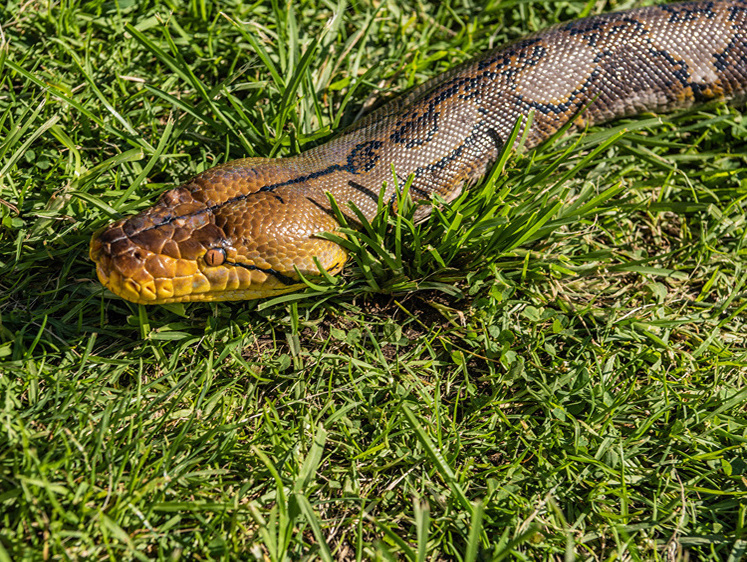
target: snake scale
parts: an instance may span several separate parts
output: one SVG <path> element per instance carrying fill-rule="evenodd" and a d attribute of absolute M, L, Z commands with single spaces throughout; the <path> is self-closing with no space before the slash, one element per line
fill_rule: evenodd
<path fill-rule="evenodd" d="M 130 301 L 147 304 L 252 299 L 283 293 L 302 287 L 297 270 L 307 276 L 320 273 L 314 258 L 331 274 L 339 272 L 347 258 L 343 247 L 316 235 L 338 229 L 327 193 L 345 210 L 351 201 L 369 220 L 376 214 L 382 185 L 386 182 L 385 201 L 395 199 L 392 165 L 402 180 L 412 177 L 410 192 L 414 199 L 428 199 L 437 192 L 448 202 L 487 172 L 519 118 L 534 113 L 526 134 L 526 146 L 536 146 L 574 118 L 587 125 L 648 111 L 666 111 L 713 99 L 744 99 L 747 88 L 747 0 L 718 0 L 678 3 L 600 15 L 561 24 L 479 56 L 413 89 L 342 131 L 335 139 L 296 156 L 282 159 L 246 158 L 208 169 L 180 187 L 164 193 L 156 205 L 136 215 L 116 221 L 93 236 L 89 249 L 101 282 L 115 294 Z"/>

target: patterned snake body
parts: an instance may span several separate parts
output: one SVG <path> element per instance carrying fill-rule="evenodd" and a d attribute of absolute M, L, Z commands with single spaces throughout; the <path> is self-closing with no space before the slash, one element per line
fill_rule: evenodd
<path fill-rule="evenodd" d="M 647 111 L 665 111 L 716 98 L 744 98 L 747 91 L 747 0 L 720 0 L 708 2 L 688 2 L 607 14 L 562 24 L 480 56 L 420 86 L 349 127 L 333 140 L 290 159 L 242 159 L 209 169 L 182 186 L 165 193 L 153 208 L 116 222 L 94 235 L 89 249 L 101 283 L 126 300 L 144 304 L 251 299 L 279 294 L 302 287 L 296 269 L 305 275 L 319 274 L 314 258 L 331 274 L 340 271 L 347 257 L 343 248 L 316 235 L 339 229 L 326 194 L 330 193 L 344 211 L 351 201 L 369 220 L 376 214 L 382 183 L 387 182 L 385 201 L 395 200 L 392 164 L 402 185 L 412 175 L 411 194 L 422 201 L 437 193 L 448 201 L 458 196 L 463 187 L 479 179 L 493 163 L 518 119 L 534 112 L 526 135 L 528 147 L 536 146 L 574 117 L 584 123 L 598 123 Z"/>

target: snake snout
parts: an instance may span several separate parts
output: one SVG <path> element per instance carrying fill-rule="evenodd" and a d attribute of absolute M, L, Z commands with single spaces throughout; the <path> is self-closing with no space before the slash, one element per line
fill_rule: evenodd
<path fill-rule="evenodd" d="M 178 246 L 160 233 L 153 230 L 144 230 L 128 236 L 127 232 L 132 226 L 127 219 L 113 224 L 108 228 L 98 232 L 93 236 L 90 246 L 90 256 L 97 266 L 97 276 L 103 285 L 122 298 L 139 303 L 153 303 L 164 302 L 177 296 L 208 289 L 206 279 L 198 275 L 197 261 L 174 254 L 173 250 L 179 250 Z"/>
<path fill-rule="evenodd" d="M 91 240 L 89 254 L 97 266 L 97 276 L 103 285 L 122 298 L 138 303 L 153 304 L 183 300 L 200 300 L 198 296 L 211 290 L 211 269 L 205 262 L 203 258 L 208 251 L 225 243 L 225 237 L 221 229 L 216 226 L 211 211 L 205 205 L 193 200 L 185 201 L 183 190 L 179 189 L 173 194 L 162 197 L 165 204 L 158 205 L 139 214 L 114 222 L 110 226 L 96 232 Z M 171 206 L 175 199 L 179 204 Z"/>

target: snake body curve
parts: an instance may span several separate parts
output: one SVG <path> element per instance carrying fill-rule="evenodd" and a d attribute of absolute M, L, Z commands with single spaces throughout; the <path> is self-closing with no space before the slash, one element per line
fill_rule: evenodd
<path fill-rule="evenodd" d="M 392 165 L 401 181 L 413 176 L 410 192 L 415 199 L 429 199 L 435 192 L 448 201 L 487 172 L 519 118 L 534 113 L 525 137 L 528 147 L 537 146 L 574 117 L 589 125 L 648 111 L 666 111 L 713 99 L 744 98 L 747 91 L 747 0 L 718 0 L 670 4 L 596 16 L 559 25 L 487 53 L 438 76 L 360 120 L 331 141 L 294 157 L 278 159 L 247 158 L 206 170 L 184 185 L 165 193 L 154 207 L 115 222 L 92 237 L 89 251 L 101 282 L 121 298 L 144 304 L 252 299 L 279 294 L 302 287 L 296 269 L 307 276 L 319 273 L 314 257 L 330 274 L 340 271 L 347 257 L 343 248 L 316 235 L 340 228 L 330 208 L 328 192 L 344 210 L 351 201 L 369 220 L 376 214 L 381 187 L 386 181 L 385 201 L 395 198 Z"/>

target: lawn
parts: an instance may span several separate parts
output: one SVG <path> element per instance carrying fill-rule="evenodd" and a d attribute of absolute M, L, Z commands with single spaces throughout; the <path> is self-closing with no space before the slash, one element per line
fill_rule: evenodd
<path fill-rule="evenodd" d="M 489 48 L 559 21 L 634 5 L 630 2 L 413 1 L 177 2 L 168 1 L 11 2 L 0 15 L 0 561 L 52 559 L 639 560 L 740 560 L 747 552 L 747 220 L 747 130 L 738 109 L 722 104 L 660 116 L 649 114 L 553 139 L 535 150 L 504 154 L 489 178 L 450 205 L 438 204 L 427 222 L 413 225 L 411 211 L 378 217 L 353 239 L 352 259 L 340 278 L 311 280 L 307 291 L 266 301 L 145 307 L 122 301 L 101 288 L 87 254 L 91 233 L 110 221 L 149 206 L 160 192 L 215 164 L 243 156 L 288 156 L 320 143 L 373 106 Z"/>

